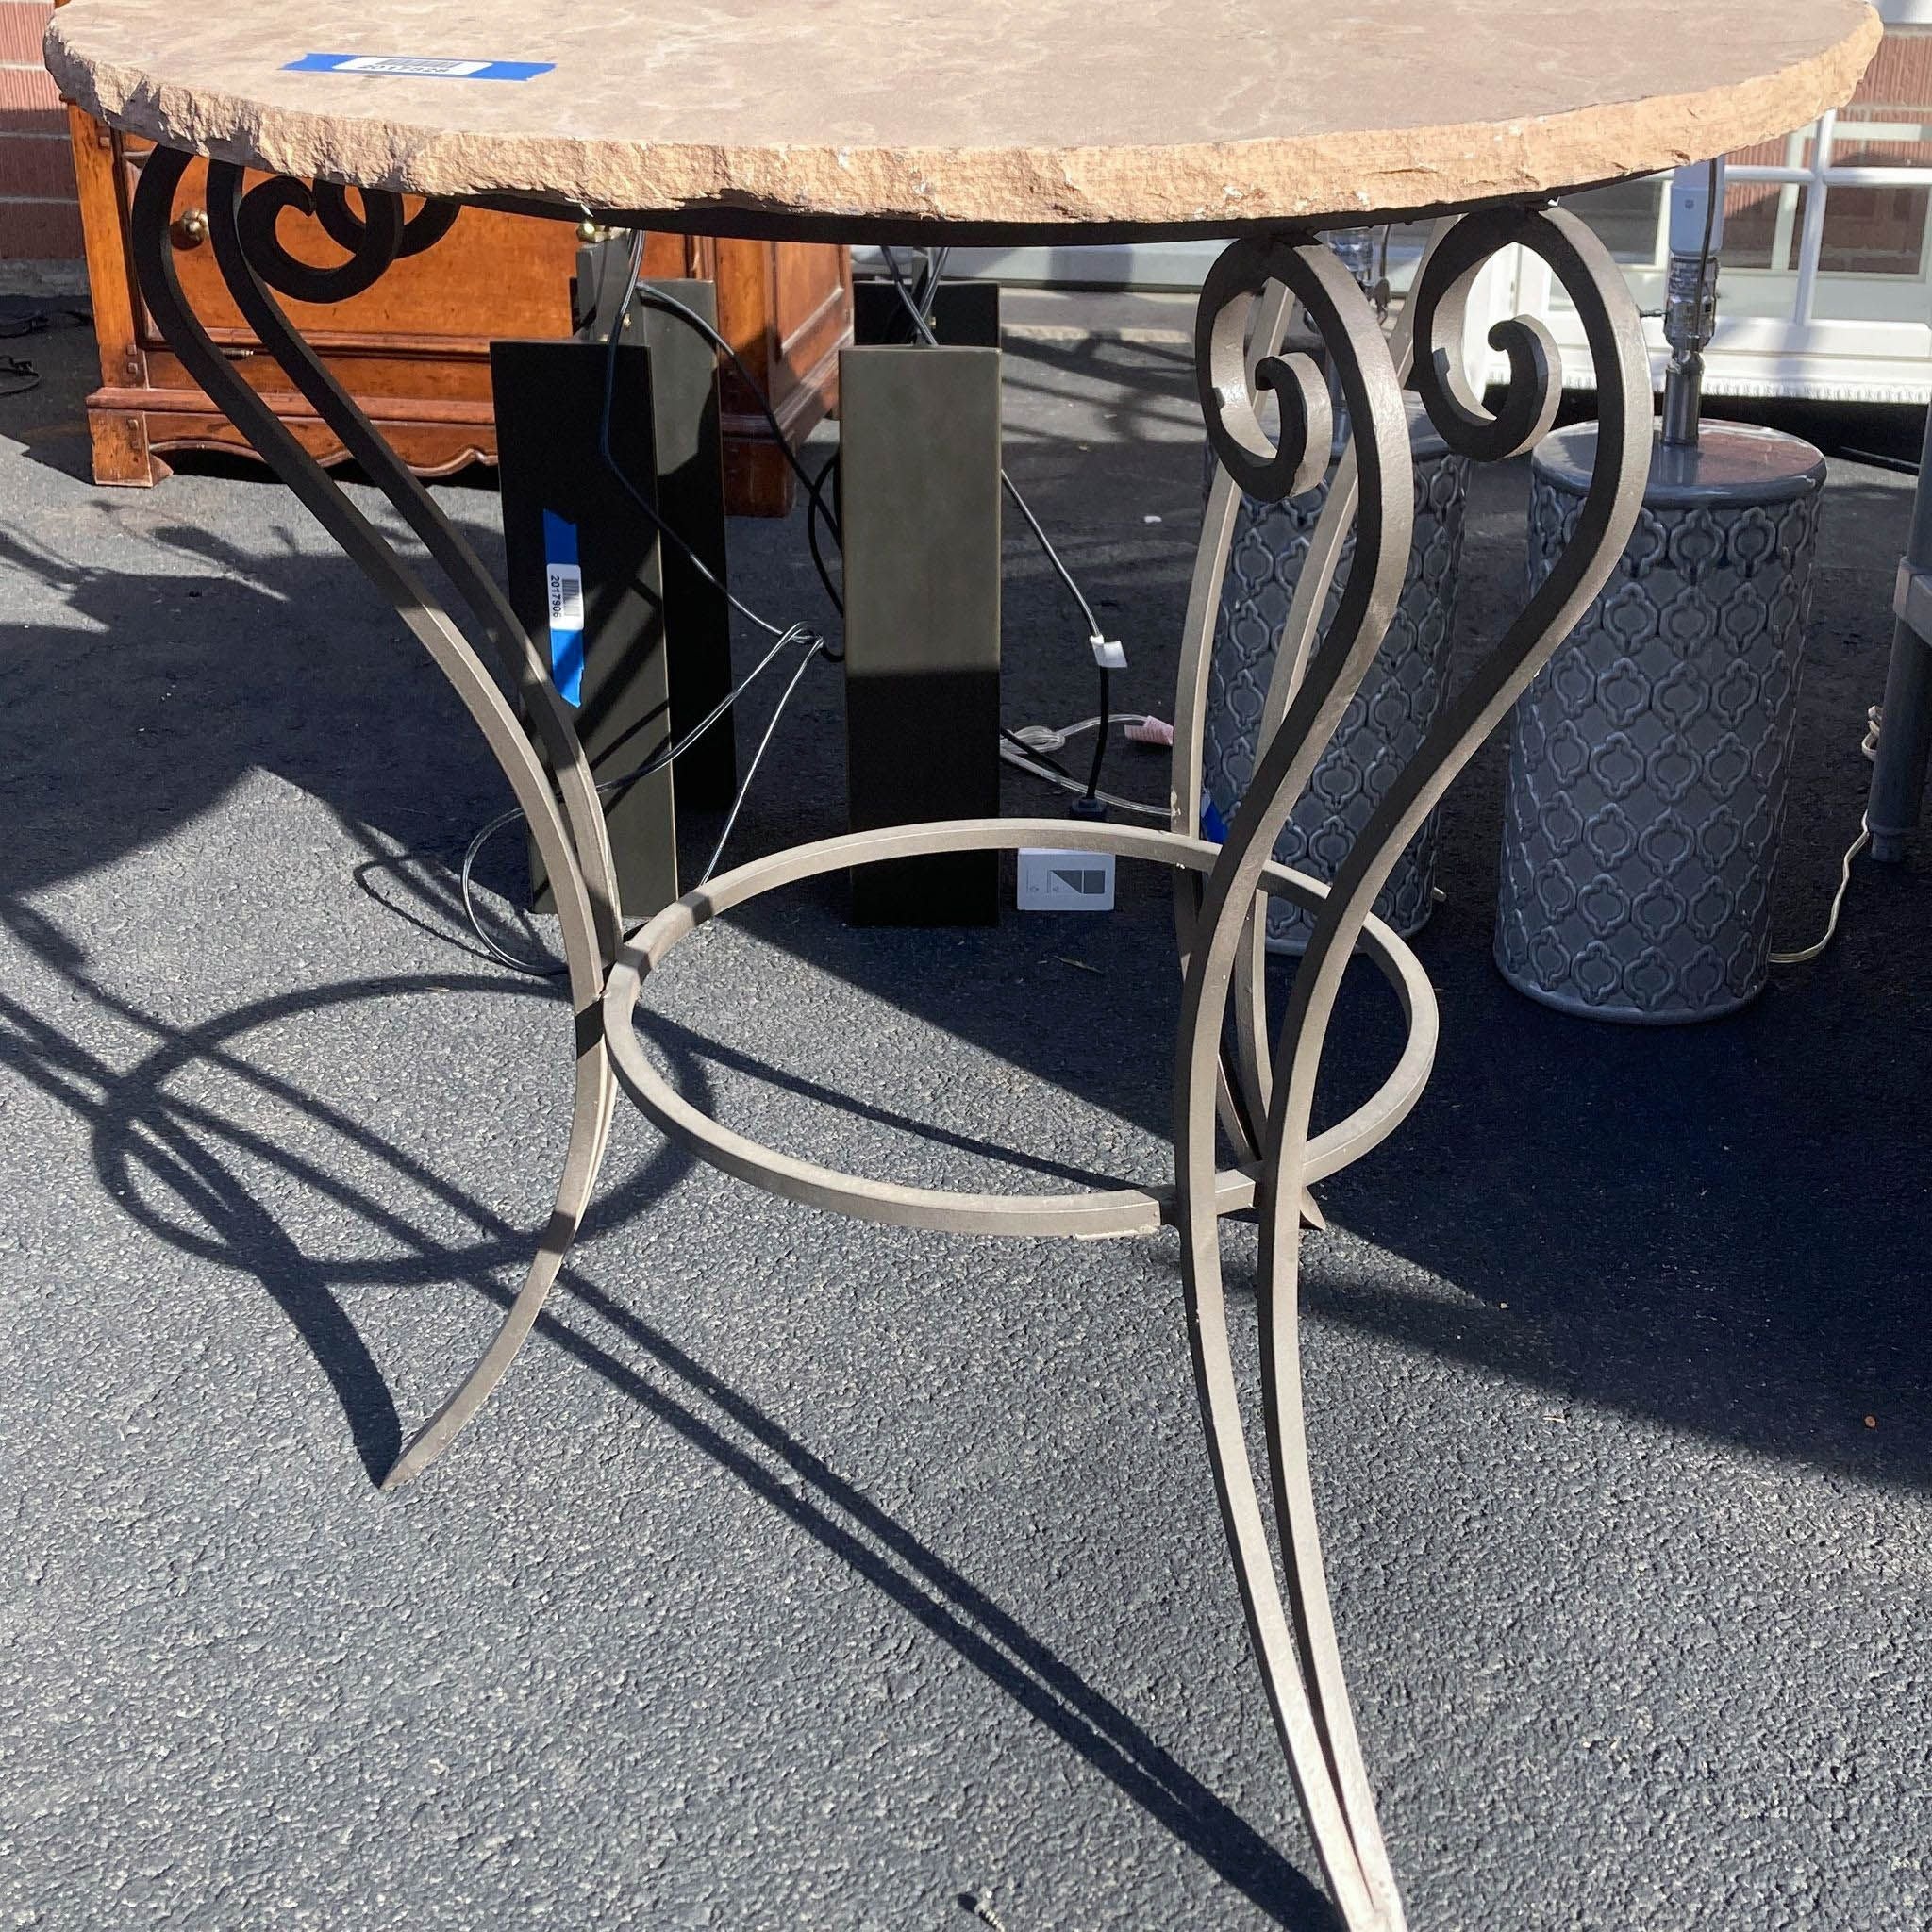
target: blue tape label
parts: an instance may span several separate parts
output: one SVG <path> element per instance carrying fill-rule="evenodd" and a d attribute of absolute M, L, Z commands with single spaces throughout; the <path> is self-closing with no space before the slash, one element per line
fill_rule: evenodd
<path fill-rule="evenodd" d="M 551 675 L 559 694 L 572 706 L 580 705 L 584 655 L 585 603 L 576 526 L 547 509 L 542 514 L 546 575 Z"/>
<path fill-rule="evenodd" d="M 282 71 L 385 75 L 404 77 L 441 77 L 482 80 L 523 81 L 554 71 L 555 63 L 438 58 L 400 56 L 311 53 L 286 64 Z"/>

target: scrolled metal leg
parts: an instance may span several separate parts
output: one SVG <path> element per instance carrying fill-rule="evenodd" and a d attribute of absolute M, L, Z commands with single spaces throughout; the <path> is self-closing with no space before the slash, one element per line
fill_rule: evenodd
<path fill-rule="evenodd" d="M 1244 1434 L 1230 1345 L 1212 1186 L 1223 1024 L 1238 951 L 1255 917 L 1255 892 L 1284 823 L 1382 642 L 1407 569 L 1412 525 L 1410 451 L 1401 391 L 1373 312 L 1351 278 L 1319 240 L 1235 242 L 1211 271 L 1203 291 L 1197 339 L 1198 372 L 1209 437 L 1231 482 L 1253 494 L 1278 498 L 1312 488 L 1328 465 L 1332 428 L 1326 386 L 1308 359 L 1264 355 L 1250 367 L 1242 352 L 1249 312 L 1272 282 L 1302 300 L 1336 363 L 1354 427 L 1361 484 L 1357 548 L 1339 608 L 1272 739 L 1260 748 L 1248 790 L 1202 898 L 1184 985 L 1175 1091 L 1176 1200 L 1191 1345 L 1212 1470 L 1249 1628 L 1269 1701 L 1326 1876 L 1351 1932 L 1400 1925 L 1400 1912 L 1370 1807 L 1365 1818 L 1337 1776 L 1274 1567 Z M 1281 441 L 1271 448 L 1255 415 L 1258 389 L 1273 389 L 1281 401 Z"/>
<path fill-rule="evenodd" d="M 1206 697 L 1222 591 L 1242 491 L 1225 466 L 1217 466 L 1208 493 L 1183 632 L 1176 703 L 1171 804 L 1177 830 L 1191 824 L 1203 787 Z M 1306 671 L 1319 622 L 1354 515 L 1357 499 L 1357 457 L 1351 441 L 1342 454 L 1286 617 L 1257 735 L 1257 750 L 1273 738 Z M 1257 1163 L 1273 1082 L 1266 1032 L 1265 922 L 1258 907 L 1237 957 L 1234 995 L 1236 1039 L 1221 1075 L 1218 1105 L 1222 1124 L 1242 1163 Z M 1257 383 L 1258 365 L 1277 352 L 1292 308 L 1288 289 L 1273 283 L 1257 298 L 1245 353 L 1248 379 Z M 1174 881 L 1177 932 L 1183 974 L 1200 905 L 1201 881 L 1184 874 Z M 1390 355 L 1399 382 L 1407 379 L 1411 358 L 1412 313 L 1406 308 L 1391 337 Z M 1453 217 L 1434 224 L 1422 258 L 1424 265 L 1454 223 Z M 1304 1192 L 1301 1213 L 1308 1225 L 1324 1225 L 1311 1193 Z"/>
<path fill-rule="evenodd" d="M 1257 746 L 1265 745 L 1278 729 L 1305 675 L 1325 602 L 1356 512 L 1358 461 L 1351 440 L 1342 450 L 1299 572 L 1276 648 L 1256 735 Z M 1265 983 L 1266 921 L 1257 919 L 1237 955 L 1233 995 L 1241 1087 L 1248 1118 L 1265 1123 L 1272 1098 L 1272 1060 L 1267 1037 Z M 1413 359 L 1414 307 L 1406 304 L 1389 340 L 1389 353 L 1398 382 L 1407 382 Z M 1415 272 L 1420 278 L 1441 242 L 1455 225 L 1455 217 L 1435 222 Z M 1312 1226 L 1323 1224 L 1305 1199 L 1302 1218 Z M 1223 566 L 1213 586 L 1218 605 Z"/>
<path fill-rule="evenodd" d="M 358 218 L 341 190 L 275 180 L 244 194 L 241 170 L 221 163 L 209 167 L 209 225 L 224 280 L 259 340 L 424 540 L 497 650 L 548 755 L 563 807 L 519 716 L 465 638 L 419 578 L 220 353 L 182 295 L 167 234 L 174 194 L 189 158 L 159 148 L 143 164 L 130 225 L 138 280 L 163 334 L 191 375 L 390 602 L 456 691 L 512 787 L 555 889 L 575 1024 L 575 1085 L 571 1131 L 556 1202 L 524 1284 L 482 1358 L 402 1453 L 383 1486 L 393 1489 L 428 1466 L 487 1398 L 531 1329 L 579 1226 L 601 1166 L 616 1091 L 600 1027 L 603 979 L 621 941 L 621 913 L 608 842 L 588 762 L 540 657 L 480 561 L 293 329 L 265 283 L 310 300 L 340 300 L 372 285 L 397 256 L 428 245 L 455 215 L 432 207 L 406 224 L 398 197 L 366 192 Z M 289 257 L 275 238 L 275 220 L 290 206 L 312 209 L 350 259 L 321 270 Z"/>
<path fill-rule="evenodd" d="M 1499 248 L 1517 242 L 1546 259 L 1581 317 L 1598 376 L 1599 461 L 1570 551 L 1468 681 L 1370 819 L 1336 878 L 1297 975 L 1277 1048 L 1278 1080 L 1269 1118 L 1259 1262 L 1262 1380 L 1273 1484 L 1304 1661 L 1346 1807 L 1373 1821 L 1373 1803 L 1348 1703 L 1323 1574 L 1304 1428 L 1298 1345 L 1299 1228 L 1279 1214 L 1280 1191 L 1299 1187 L 1324 1041 L 1346 965 L 1378 892 L 1404 848 L 1463 767 L 1572 628 L 1614 570 L 1639 513 L 1650 458 L 1652 412 L 1649 371 L 1635 306 L 1609 255 L 1578 220 L 1557 210 L 1499 210 L 1464 218 L 1420 277 L 1412 299 L 1418 352 L 1416 385 L 1438 430 L 1454 449 L 1491 461 L 1526 451 L 1548 431 L 1561 392 L 1555 347 L 1540 325 L 1521 320 L 1497 325 L 1491 341 L 1508 355 L 1512 379 L 1493 417 L 1464 388 L 1459 349 L 1464 304 L 1477 272 Z"/>
<path fill-rule="evenodd" d="M 1199 822 L 1204 785 L 1204 751 L 1207 693 L 1221 593 L 1241 501 L 1241 489 L 1225 467 L 1218 467 L 1210 485 L 1183 629 L 1176 694 L 1170 802 L 1173 829 L 1189 835 Z M 1266 1093 L 1245 1079 L 1234 1058 L 1224 1056 L 1217 1091 L 1218 1114 L 1240 1164 L 1259 1162 Z M 1250 381 L 1256 366 L 1280 343 L 1290 313 L 1291 298 L 1287 287 L 1272 283 L 1257 297 L 1246 360 Z M 1180 872 L 1174 881 L 1176 931 L 1182 973 L 1186 972 L 1201 906 L 1201 882 L 1193 873 Z M 1257 944 L 1265 923 L 1265 906 L 1256 904 L 1254 926 Z"/>
<path fill-rule="evenodd" d="M 1649 376 L 1636 311 L 1609 256 L 1575 220 L 1557 210 L 1498 209 L 1466 217 L 1439 238 L 1411 298 L 1419 391 L 1438 429 L 1455 449 L 1491 461 L 1528 448 L 1549 426 L 1561 391 L 1554 348 L 1541 325 L 1519 319 L 1491 332 L 1511 362 L 1511 381 L 1493 417 L 1468 392 L 1458 369 L 1461 317 L 1474 275 L 1498 248 L 1518 242 L 1543 257 L 1579 310 L 1596 368 L 1600 408 L 1599 466 L 1570 551 L 1467 684 L 1371 818 L 1332 886 L 1297 974 L 1277 1046 L 1264 1137 L 1258 1307 L 1270 1488 L 1287 1573 L 1285 1597 L 1268 1546 L 1244 1441 L 1228 1345 L 1216 1221 L 1200 1182 L 1204 1154 L 1210 1173 L 1221 1028 L 1247 925 L 1254 878 L 1382 635 L 1406 563 L 1407 529 L 1391 491 L 1407 505 L 1407 435 L 1386 353 L 1340 294 L 1326 315 L 1308 305 L 1341 369 L 1357 435 L 1362 491 L 1357 554 L 1339 613 L 1263 753 L 1195 927 L 1184 1002 L 1176 1096 L 1176 1187 L 1192 1344 L 1214 1471 L 1255 1648 L 1325 1871 L 1351 1932 L 1392 1932 L 1404 1923 L 1353 1721 L 1326 1593 L 1305 1437 L 1298 1341 L 1298 1215 L 1322 1048 L 1344 970 L 1390 870 L 1446 788 L 1607 580 L 1636 519 L 1647 471 L 1650 439 Z M 1259 463 L 1242 416 L 1254 399 L 1233 391 L 1214 308 L 1253 284 L 1257 265 L 1238 243 L 1204 291 L 1200 349 L 1204 402 L 1223 463 L 1279 490 L 1291 453 Z M 1274 274 L 1310 255 L 1277 243 Z"/>

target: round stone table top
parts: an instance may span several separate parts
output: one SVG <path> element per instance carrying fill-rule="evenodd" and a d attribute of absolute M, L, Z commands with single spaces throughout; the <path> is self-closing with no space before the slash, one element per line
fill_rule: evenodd
<path fill-rule="evenodd" d="M 1865 0 L 71 0 L 47 31 L 46 62 L 69 97 L 111 125 L 174 146 L 280 173 L 441 196 L 526 196 L 748 232 L 931 230 L 1232 233 L 1253 224 L 1360 220 L 1549 192 L 1658 170 L 1786 133 L 1848 98 L 1881 34 Z"/>

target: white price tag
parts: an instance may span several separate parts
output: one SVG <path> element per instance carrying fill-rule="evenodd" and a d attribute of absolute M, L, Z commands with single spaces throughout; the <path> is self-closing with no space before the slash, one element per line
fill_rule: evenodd
<path fill-rule="evenodd" d="M 406 57 L 358 56 L 342 59 L 333 71 L 343 73 L 360 73 L 428 77 L 472 77 L 481 73 L 492 63 L 485 61 L 440 59 Z"/>
<path fill-rule="evenodd" d="M 1018 910 L 1109 912 L 1114 907 L 1115 855 L 1078 850 L 1022 848 L 1018 854 Z"/>
<path fill-rule="evenodd" d="M 585 604 L 581 568 L 575 564 L 550 562 L 546 568 L 549 611 L 549 627 L 554 641 L 560 635 L 581 634 L 585 626 Z"/>

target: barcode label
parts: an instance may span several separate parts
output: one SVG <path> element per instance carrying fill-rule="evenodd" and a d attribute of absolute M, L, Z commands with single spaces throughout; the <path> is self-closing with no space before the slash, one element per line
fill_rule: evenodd
<path fill-rule="evenodd" d="M 552 679 L 561 696 L 572 706 L 580 704 L 585 655 L 586 607 L 575 525 L 547 509 L 542 512 L 547 597 L 547 622 Z"/>
<path fill-rule="evenodd" d="M 576 565 L 552 563 L 547 566 L 549 604 L 549 625 L 553 638 L 559 632 L 581 635 L 585 621 L 582 573 Z"/>

